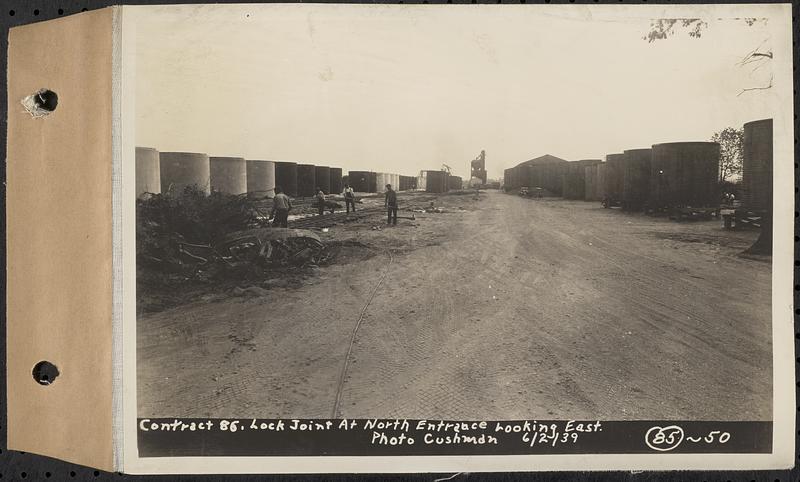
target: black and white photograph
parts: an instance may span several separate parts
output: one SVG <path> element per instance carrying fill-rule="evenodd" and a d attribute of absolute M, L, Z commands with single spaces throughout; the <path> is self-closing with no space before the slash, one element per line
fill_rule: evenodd
<path fill-rule="evenodd" d="M 701 454 L 695 460 L 729 454 L 775 454 L 792 446 L 776 443 L 778 430 L 794 435 L 791 392 L 786 424 L 778 423 L 781 385 L 792 391 L 791 304 L 791 285 L 777 269 L 791 264 L 793 192 L 790 5 L 273 5 L 136 6 L 126 11 L 123 80 L 135 99 L 125 154 L 135 158 L 135 305 L 135 411 L 138 457 L 393 455 Z"/>

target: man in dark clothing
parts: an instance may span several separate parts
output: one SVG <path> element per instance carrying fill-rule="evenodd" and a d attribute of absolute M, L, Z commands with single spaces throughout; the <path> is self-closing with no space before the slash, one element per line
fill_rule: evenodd
<path fill-rule="evenodd" d="M 353 212 L 356 213 L 355 202 L 355 196 L 353 188 L 349 184 L 345 184 L 343 194 L 346 203 L 347 213 L 349 214 L 351 207 Z"/>
<path fill-rule="evenodd" d="M 386 184 L 385 202 L 385 206 L 387 210 L 388 215 L 387 224 L 397 225 L 397 212 L 398 208 L 397 201 L 397 197 L 396 193 L 392 188 L 390 184 Z"/>
<path fill-rule="evenodd" d="M 290 198 L 285 194 L 283 192 L 281 187 L 277 186 L 275 188 L 275 195 L 273 199 L 273 207 L 270 215 L 270 219 L 274 219 L 273 226 L 283 227 L 287 227 L 289 211 L 292 207 Z"/>
<path fill-rule="evenodd" d="M 321 188 L 318 187 L 317 190 L 316 197 L 316 201 L 318 205 L 318 215 L 322 216 L 324 214 L 325 206 L 325 195 Z"/>

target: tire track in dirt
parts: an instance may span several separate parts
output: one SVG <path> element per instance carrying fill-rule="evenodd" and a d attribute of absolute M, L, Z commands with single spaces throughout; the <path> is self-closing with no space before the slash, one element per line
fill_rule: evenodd
<path fill-rule="evenodd" d="M 397 284 L 376 296 L 373 315 L 376 321 L 365 326 L 360 336 L 357 354 L 365 362 L 358 365 L 366 372 L 354 373 L 345 388 L 351 411 L 361 413 L 362 409 L 378 411 L 392 405 L 391 409 L 378 416 L 388 416 L 408 410 L 415 410 L 421 405 L 437 405 L 439 397 L 426 392 L 426 385 L 438 385 L 437 394 L 448 390 L 447 384 L 439 383 L 449 375 L 429 369 L 443 356 L 441 348 L 461 327 L 462 317 L 452 315 L 457 312 L 451 285 L 442 280 L 457 272 L 446 257 L 427 254 L 433 251 L 438 252 L 447 251 L 448 240 L 443 246 L 431 246 L 397 258 L 395 271 L 391 275 Z M 388 380 L 393 386 L 381 391 L 376 385 Z M 374 366 L 380 376 L 378 380 L 368 372 Z M 406 302 L 396 306 L 397 297 L 399 293 Z M 422 252 L 426 262 L 421 263 L 415 259 Z M 480 231 L 469 236 L 468 240 L 482 236 Z M 409 397 L 398 396 L 398 392 L 417 395 Z M 388 315 L 396 313 L 400 316 L 383 316 L 382 311 Z"/>
<path fill-rule="evenodd" d="M 519 381 L 510 363 L 518 364 L 525 349 L 513 343 L 516 326 L 510 326 L 506 319 L 515 317 L 513 304 L 499 302 L 486 321 L 475 325 L 469 313 L 473 307 L 458 311 L 452 304 L 449 290 L 437 290 L 435 294 L 445 294 L 449 302 L 441 305 L 450 311 L 448 321 L 461 320 L 461 330 L 439 338 L 439 344 L 432 346 L 439 355 L 435 370 L 430 370 L 428 366 L 417 376 L 409 377 L 399 389 L 390 392 L 413 390 L 420 397 L 401 404 L 391 395 L 375 407 L 379 411 L 388 404 L 402 407 L 391 416 L 410 416 L 412 412 L 418 416 L 455 417 L 467 415 L 477 419 L 476 408 L 480 407 L 483 416 L 493 413 L 503 416 L 509 413 L 509 404 L 495 402 L 512 385 L 519 398 L 530 396 L 526 387 L 518 387 Z M 496 255 L 477 257 L 475 251 L 488 245 L 508 251 L 502 258 L 513 255 L 513 245 L 502 241 L 492 244 L 492 233 L 503 232 L 498 226 L 488 226 L 471 236 L 443 246 L 435 256 L 442 257 L 435 265 L 464 267 L 478 259 L 497 259 Z M 521 295 L 520 291 L 539 283 L 541 279 L 532 284 L 525 283 L 519 286 L 507 286 L 508 266 L 505 262 L 497 267 L 482 263 L 474 271 L 468 270 L 466 275 L 473 283 L 477 281 L 495 292 L 503 291 L 503 298 Z M 479 366 L 466 362 L 456 362 L 459 354 L 463 357 L 488 358 L 500 353 L 507 362 L 492 365 L 479 362 Z M 444 285 L 440 280 L 428 278 L 425 284 L 428 290 Z M 441 314 L 431 312 L 426 318 L 435 326 Z M 421 333 L 418 346 L 432 347 L 425 335 Z M 469 409 L 464 409 L 461 401 L 468 392 Z M 503 340 L 507 340 L 495 345 L 486 346 L 485 340 Z M 516 410 L 526 405 L 515 399 Z M 439 272 L 434 265 L 428 272 Z M 480 239 L 482 243 L 474 243 L 474 239 Z M 440 394 L 436 398 L 431 393 Z"/>
<path fill-rule="evenodd" d="M 552 235 L 530 236 L 519 227 L 528 225 L 516 217 L 505 217 L 505 228 L 514 235 L 508 244 L 514 252 L 531 254 L 549 261 L 529 264 L 518 262 L 489 266 L 481 262 L 481 271 L 468 274 L 481 283 L 489 282 L 512 298 L 523 298 L 535 295 L 531 290 L 544 291 L 547 298 L 562 297 L 566 301 L 537 310 L 531 305 L 496 311 L 492 320 L 497 326 L 492 334 L 485 330 L 458 334 L 463 353 L 479 352 L 469 341 L 490 339 L 495 341 L 494 349 L 513 359 L 526 361 L 530 372 L 543 368 L 547 378 L 533 377 L 529 384 L 547 387 L 538 394 L 556 403 L 568 400 L 574 405 L 567 410 L 592 416 L 605 412 L 618 418 L 629 418 L 656 409 L 677 415 L 703 413 L 691 410 L 690 393 L 672 394 L 676 387 L 660 388 L 665 367 L 660 366 L 661 361 L 646 362 L 653 344 L 646 344 L 644 349 L 638 342 L 628 340 L 625 349 L 629 354 L 622 357 L 614 356 L 620 345 L 602 332 L 610 329 L 625 339 L 625 332 L 602 319 L 612 313 L 596 300 L 608 297 L 630 305 L 625 310 L 633 313 L 644 311 L 644 317 L 655 315 L 653 303 L 666 296 L 657 290 L 677 281 L 668 275 L 656 276 L 638 283 L 638 290 L 651 286 L 657 292 L 643 302 L 631 303 L 631 296 L 615 296 L 613 290 L 597 293 L 597 287 L 584 282 L 586 271 L 616 267 L 625 279 L 658 271 L 661 265 L 637 267 L 636 262 L 664 263 L 651 255 L 642 260 L 623 251 L 597 254 L 598 248 L 583 248 L 587 245 L 580 236 L 597 236 L 583 228 L 572 233 L 560 231 L 545 212 L 538 212 Z M 651 322 L 648 329 L 653 331 L 652 335 L 667 333 L 664 328 L 678 323 L 674 337 L 659 341 L 657 346 L 684 345 L 696 351 L 696 343 L 709 344 L 703 337 L 686 329 L 693 327 L 681 322 L 682 309 L 674 309 L 662 302 L 660 307 L 656 302 L 655 313 L 666 309 L 668 314 L 659 323 Z M 573 318 L 581 318 L 598 326 L 575 326 L 571 324 L 535 326 L 518 322 L 527 315 L 532 320 L 556 320 L 571 309 Z M 592 387 L 598 382 L 580 374 L 580 370 L 594 371 L 590 360 L 601 360 L 602 376 L 614 384 L 627 385 L 623 394 L 611 387 Z M 538 355 L 522 356 L 526 349 L 522 343 L 496 343 L 504 338 L 519 336 L 518 330 L 538 330 L 536 340 L 526 347 Z M 445 250 L 441 255 L 453 260 L 446 264 L 468 263 L 473 257 L 469 248 Z M 513 366 L 499 373 L 482 366 L 491 375 L 480 381 L 508 379 L 524 380 Z M 578 261 L 578 273 L 572 273 L 559 260 L 566 250 L 574 254 L 582 249 L 587 251 L 584 257 L 571 260 L 574 266 Z M 508 414 L 527 405 L 515 400 L 503 407 L 481 406 L 483 412 Z M 551 267 L 546 276 L 536 275 L 534 283 L 516 282 L 516 274 L 530 273 L 544 265 Z M 469 398 L 484 402 L 487 397 L 475 394 L 490 391 L 472 384 L 460 387 L 462 392 L 470 391 Z M 471 372 L 470 368 L 459 365 L 454 369 L 443 362 L 435 368 L 440 373 Z M 438 379 L 430 375 L 411 379 L 402 389 L 412 386 L 425 387 L 425 379 Z M 428 403 L 427 408 L 440 410 L 436 415 L 457 413 L 455 404 L 450 411 Z M 423 409 L 415 416 L 429 416 L 425 403 L 417 402 L 414 406 Z M 636 366 L 645 365 L 652 375 L 635 374 Z M 580 336 L 580 329 L 589 329 L 591 343 Z M 534 412 L 549 404 L 527 403 Z M 718 363 L 716 369 L 726 373 L 736 371 Z M 483 244 L 499 248 L 491 236 Z M 602 356 L 592 356 L 598 340 Z M 495 256 L 482 253 L 479 259 L 496 260 Z M 437 388 L 440 393 L 451 393 L 450 386 Z M 620 395 L 625 396 L 624 405 L 620 414 Z M 694 344 L 683 340 L 687 336 L 696 340 Z M 401 410 L 394 415 L 412 416 Z M 420 387 L 419 392 L 426 398 L 426 389 Z M 480 233 L 489 236 L 494 229 Z M 383 405 L 395 402 L 390 397 Z M 724 410 L 719 413 L 737 417 Z M 508 212 L 525 212 L 510 208 Z M 498 388 L 489 381 L 486 386 Z M 643 402 L 644 410 L 636 407 Z"/>
<path fill-rule="evenodd" d="M 347 376 L 347 369 L 350 362 L 351 356 L 358 330 L 361 324 L 365 314 L 376 293 L 380 287 L 392 266 L 393 260 L 393 256 L 391 252 L 387 250 L 388 262 L 386 269 L 371 293 L 358 318 L 354 327 L 344 358 L 343 366 L 337 386 L 334 405 L 332 411 L 331 418 L 339 418 L 342 392 L 344 383 Z"/>
<path fill-rule="evenodd" d="M 341 416 L 475 419 L 498 418 L 644 418 L 769 419 L 771 403 L 768 269 L 761 265 L 724 257 L 711 259 L 709 250 L 689 244 L 678 250 L 674 241 L 657 238 L 650 233 L 688 228 L 644 218 L 625 217 L 581 203 L 529 200 L 501 194 L 488 194 L 479 209 L 420 218 L 418 231 L 396 231 L 408 244 L 390 244 L 399 250 L 393 268 L 371 303 L 354 340 L 351 361 L 342 389 Z M 139 340 L 141 412 L 147 416 L 201 416 L 328 417 L 353 325 L 386 262 L 375 257 L 349 265 L 324 268 L 321 280 L 300 290 L 277 290 L 261 301 L 228 300 L 143 318 Z M 745 275 L 751 286 L 726 286 L 722 280 Z M 217 379 L 202 385 L 192 378 L 212 373 Z M 705 298 L 690 295 L 699 289 Z"/>
<path fill-rule="evenodd" d="M 768 371 L 770 364 L 769 352 L 745 337 L 735 336 L 731 349 L 722 342 L 713 342 L 720 337 L 718 333 L 703 331 L 698 334 L 693 332 L 697 327 L 686 322 L 685 313 L 693 314 L 694 323 L 702 322 L 701 329 L 707 321 L 694 311 L 671 307 L 668 301 L 675 301 L 678 306 L 683 301 L 673 297 L 667 288 L 675 284 L 676 279 L 665 276 L 649 276 L 647 281 L 635 284 L 631 294 L 625 293 L 625 310 L 633 314 L 639 312 L 640 318 L 647 320 L 649 316 L 655 316 L 660 319 L 660 323 L 651 322 L 646 333 L 651 340 L 667 332 L 665 328 L 671 327 L 676 328 L 669 338 L 654 344 L 646 343 L 650 350 L 661 346 L 670 350 L 682 344 L 696 352 L 701 352 L 710 346 L 714 355 L 721 356 L 722 360 L 709 359 L 709 366 L 717 372 L 711 377 L 722 375 L 734 386 L 741 386 L 741 364 L 728 364 L 730 360 L 761 368 L 753 375 L 760 375 L 744 394 L 760 393 L 758 404 L 761 416 L 768 412 L 770 388 Z M 598 238 L 604 234 L 583 230 L 578 230 L 576 236 L 586 236 L 605 249 L 591 256 L 603 261 L 599 266 L 594 266 L 591 258 L 585 258 L 583 268 L 587 274 L 604 265 L 615 265 L 622 269 L 627 277 L 634 277 L 638 274 L 663 273 L 662 266 L 665 260 L 646 255 L 644 260 L 622 249 L 604 239 Z M 647 366 L 652 351 L 645 351 L 635 344 L 627 348 L 638 352 L 639 357 L 636 362 L 641 368 L 638 373 L 623 366 L 624 380 L 628 381 L 641 379 L 643 374 L 659 374 L 665 371 L 657 366 Z M 748 411 L 746 404 L 736 404 L 740 408 L 738 413 L 725 409 L 718 400 L 715 407 L 699 409 L 708 413 L 714 408 L 727 417 L 741 417 L 742 413 Z M 602 322 L 604 313 L 611 314 L 605 307 L 608 303 L 592 305 L 591 311 L 595 320 Z M 619 300 L 623 298 L 610 286 L 603 297 L 613 301 L 615 297 Z M 747 349 L 751 352 L 762 355 L 755 360 L 739 354 L 736 350 Z M 711 319 L 723 323 L 725 318 L 716 313 L 707 315 Z M 592 364 L 604 367 L 614 367 L 610 360 L 602 360 L 602 363 Z M 658 386 L 657 377 L 652 377 L 644 386 Z M 760 316 L 762 320 L 769 309 L 768 304 L 761 306 Z M 767 329 L 761 331 L 761 338 L 769 340 L 769 331 L 767 323 Z M 619 245 L 627 247 L 638 245 L 627 242 L 623 239 Z M 647 265 L 648 260 L 652 260 L 658 265 L 652 266 Z M 625 286 L 618 286 L 618 292 L 624 293 Z M 643 293 L 647 295 L 644 301 L 637 300 Z M 613 331 L 615 327 L 606 323 L 606 327 Z M 641 398 L 649 394 L 641 393 L 635 397 Z M 735 390 L 728 390 L 726 394 L 733 395 Z M 696 298 L 693 303 L 702 307 L 704 303 L 697 303 Z M 674 399 L 673 403 L 687 405 Z M 719 290 L 711 286 L 711 293 Z M 596 341 L 603 341 L 603 337 L 597 337 Z M 560 333 L 559 337 L 563 340 L 564 333 Z M 587 286 L 587 290 L 598 287 Z M 633 389 L 643 392 L 634 385 Z M 666 316 L 661 312 L 672 313 Z M 680 262 L 680 258 L 671 260 Z M 738 381 L 734 378 L 738 372 Z M 625 266 L 629 262 L 633 266 Z M 693 396 L 698 399 L 697 392 Z M 715 385 L 713 382 L 705 385 Z M 589 243 L 583 242 L 584 247 Z M 696 379 L 695 384 L 700 385 Z"/>

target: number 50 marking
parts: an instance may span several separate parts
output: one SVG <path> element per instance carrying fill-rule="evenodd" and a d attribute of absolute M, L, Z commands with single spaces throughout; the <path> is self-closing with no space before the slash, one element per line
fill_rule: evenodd
<path fill-rule="evenodd" d="M 718 435 L 717 439 L 719 443 L 726 443 L 730 438 L 730 433 L 726 432 L 716 431 L 711 431 L 703 440 L 707 443 L 713 443 L 715 440 L 715 436 Z"/>

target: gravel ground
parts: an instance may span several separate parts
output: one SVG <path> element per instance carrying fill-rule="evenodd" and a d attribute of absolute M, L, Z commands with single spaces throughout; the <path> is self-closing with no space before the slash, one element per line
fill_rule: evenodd
<path fill-rule="evenodd" d="M 402 216 L 411 216 L 411 207 L 428 205 L 431 200 L 447 210 L 441 214 L 414 213 L 416 220 L 401 219 L 397 227 L 385 227 L 382 215 L 334 226 L 320 237 L 339 246 L 339 260 L 298 285 L 272 287 L 263 296 L 214 298 L 139 317 L 137 335 L 139 417 L 205 417 L 316 418 L 333 416 L 337 393 L 340 401 L 336 416 L 447 419 L 600 419 L 771 420 L 771 373 L 770 262 L 737 255 L 757 238 L 757 232 L 725 232 L 718 222 L 681 223 L 601 208 L 598 203 L 546 199 L 526 199 L 491 191 L 479 195 L 401 195 Z M 342 385 L 340 380 L 353 329 L 363 312 Z"/>

